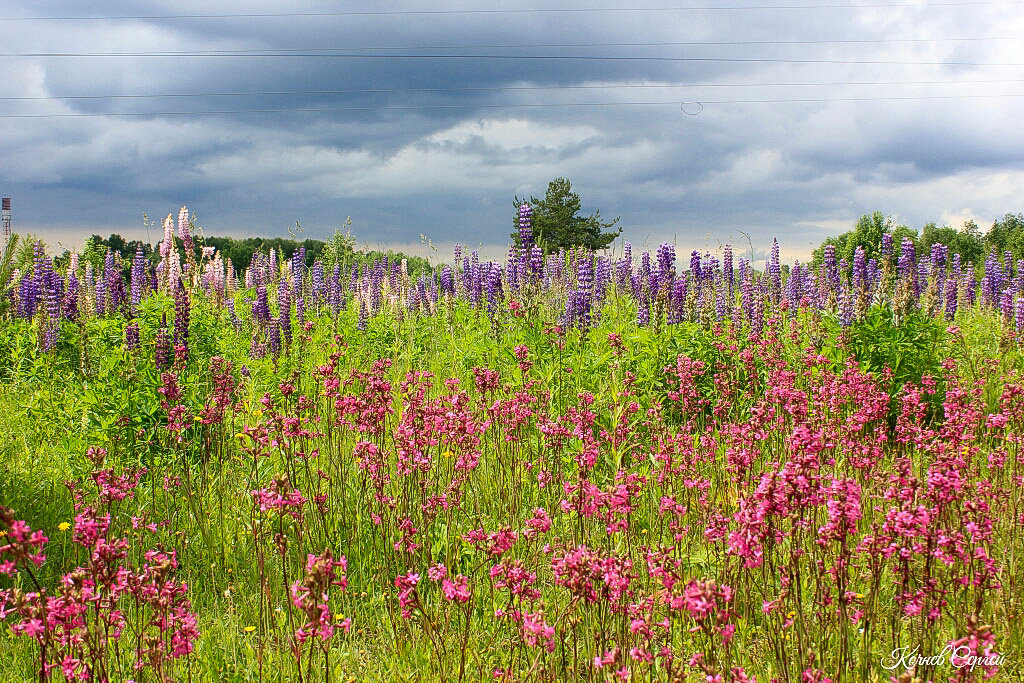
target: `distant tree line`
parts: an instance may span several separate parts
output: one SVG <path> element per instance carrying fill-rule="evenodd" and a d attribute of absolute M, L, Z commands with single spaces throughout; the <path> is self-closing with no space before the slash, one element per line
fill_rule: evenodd
<path fill-rule="evenodd" d="M 950 254 L 959 254 L 963 264 L 973 263 L 977 266 L 983 264 L 988 254 L 995 252 L 1001 257 L 1007 250 L 1017 259 L 1024 258 L 1024 214 L 1008 214 L 994 222 L 991 228 L 984 234 L 974 220 L 968 220 L 959 229 L 946 225 L 940 227 L 933 223 L 926 224 L 920 231 L 903 225 L 894 225 L 892 219 L 875 210 L 872 214 L 861 216 L 854 230 L 827 239 L 812 252 L 812 265 L 817 266 L 822 262 L 826 245 L 834 245 L 837 259 L 845 258 L 849 264 L 853 262 L 854 253 L 858 246 L 864 247 L 866 258 L 879 258 L 878 251 L 883 235 L 887 233 L 893 236 L 894 248 L 898 254 L 903 239 L 910 239 L 919 255 L 930 253 L 933 244 L 941 244 L 949 248 Z"/>
<path fill-rule="evenodd" d="M 353 264 L 367 265 L 386 257 L 393 261 L 406 259 L 409 273 L 414 276 L 431 271 L 432 267 L 426 258 L 391 251 L 359 250 L 354 249 L 354 238 L 337 230 L 333 237 L 326 241 L 313 239 L 301 240 L 277 237 L 270 238 L 258 237 L 238 238 L 210 236 L 194 236 L 193 241 L 194 257 L 199 260 L 203 247 L 213 247 L 223 260 L 230 259 L 234 270 L 241 275 L 248 267 L 256 253 L 268 254 L 273 249 L 286 259 L 290 259 L 301 248 L 305 249 L 305 263 L 310 268 L 319 258 L 329 270 L 338 264 L 347 273 Z M 96 269 L 103 266 L 108 250 L 114 253 L 125 267 L 134 259 L 137 249 L 141 247 L 144 259 L 154 263 L 160 260 L 157 246 L 137 240 L 127 240 L 118 234 L 111 234 L 107 239 L 94 234 L 87 239 L 80 256 L 81 263 L 92 263 Z M 175 245 L 180 257 L 184 258 L 184 243 L 176 235 Z M 70 254 L 66 251 L 57 260 L 57 265 L 66 264 Z"/>

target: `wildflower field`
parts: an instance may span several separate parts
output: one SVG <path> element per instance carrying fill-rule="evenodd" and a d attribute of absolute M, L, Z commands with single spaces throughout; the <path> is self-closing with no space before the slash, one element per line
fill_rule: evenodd
<path fill-rule="evenodd" d="M 108 256 L 103 269 L 72 259 L 58 268 L 40 245 L 31 264 L 14 274 L 0 333 L 0 681 L 760 681 L 1019 680 L 1024 669 L 1024 537 L 1024 366 L 1018 344 L 1024 317 L 1024 265 L 995 254 L 977 272 L 939 245 L 924 255 L 890 238 L 838 264 L 830 248 L 819 268 L 779 263 L 777 243 L 761 271 L 730 249 L 679 259 L 667 243 L 651 254 L 542 253 L 532 242 L 529 207 L 521 210 L 522 232 L 506 263 L 484 263 L 457 248 L 453 264 L 411 276 L 400 262 L 379 261 L 370 268 L 262 254 L 241 274 L 209 250 L 193 252 L 186 211 L 178 219 L 181 261 L 169 216 L 158 267 Z"/>

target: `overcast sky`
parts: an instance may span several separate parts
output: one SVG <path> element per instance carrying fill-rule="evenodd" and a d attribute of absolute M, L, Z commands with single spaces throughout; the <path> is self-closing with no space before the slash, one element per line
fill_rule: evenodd
<path fill-rule="evenodd" d="M 419 236 L 429 237 L 443 260 L 456 240 L 499 256 L 512 228 L 513 196 L 543 196 L 550 179 L 568 177 L 586 212 L 621 218 L 625 239 L 646 250 L 668 240 L 682 253 L 729 243 L 763 252 L 777 235 L 784 256 L 802 258 L 823 238 L 851 229 L 859 216 L 877 209 L 916 229 L 931 221 L 958 226 L 971 216 L 985 229 L 1003 213 L 1024 211 L 1024 5 L 1019 2 L 867 3 L 850 0 L 630 0 L 622 11 L 618 2 L 472 2 L 130 1 L 67 2 L 8 0 L 1 10 L 0 195 L 13 197 L 14 228 L 72 248 L 93 232 L 146 238 L 142 214 L 157 220 L 187 204 L 206 234 L 282 236 L 298 221 L 305 237 L 328 238 L 349 216 L 359 245 L 396 247 L 430 256 Z"/>

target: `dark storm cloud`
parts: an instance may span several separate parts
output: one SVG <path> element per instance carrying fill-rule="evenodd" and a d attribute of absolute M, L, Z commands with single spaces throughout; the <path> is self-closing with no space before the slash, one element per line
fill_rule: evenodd
<path fill-rule="evenodd" d="M 299 220 L 308 236 L 326 237 L 351 214 L 357 239 L 414 246 L 423 234 L 440 245 L 461 241 L 500 253 L 510 230 L 512 196 L 541 195 L 553 177 L 570 177 L 587 210 L 622 219 L 626 238 L 648 247 L 674 238 L 683 252 L 749 236 L 759 250 L 778 234 L 796 255 L 824 236 L 848 228 L 861 213 L 881 208 L 913 225 L 977 215 L 981 224 L 1012 209 L 1021 179 L 1024 144 L 1012 113 L 1020 98 L 939 99 L 959 95 L 1019 94 L 1019 68 L 966 64 L 1019 62 L 1020 41 L 935 41 L 953 37 L 1005 37 L 1020 34 L 1024 21 L 1003 7 L 895 7 L 733 11 L 549 12 L 409 14 L 447 5 L 407 1 L 387 6 L 405 14 L 7 22 L 6 53 L 205 52 L 191 56 L 2 57 L 0 71 L 9 96 L 93 95 L 94 99 L 4 100 L 2 114 L 88 114 L 80 117 L 6 119 L 0 186 L 16 200 L 16 221 L 37 233 L 73 243 L 75 232 L 141 231 L 141 212 L 156 216 L 188 203 L 209 233 L 279 234 Z M 9 2 L 2 16 L 155 15 L 324 12 L 324 3 L 158 2 L 41 3 Z M 479 55 L 669 57 L 674 60 L 488 59 Z M 868 40 L 883 37 L 908 41 L 781 44 L 777 41 Z M 550 4 L 519 2 L 508 9 L 544 9 Z M 586 9 L 593 5 L 575 1 L 559 7 Z M 366 11 L 355 3 L 331 10 Z M 700 45 L 653 45 L 684 40 Z"/>

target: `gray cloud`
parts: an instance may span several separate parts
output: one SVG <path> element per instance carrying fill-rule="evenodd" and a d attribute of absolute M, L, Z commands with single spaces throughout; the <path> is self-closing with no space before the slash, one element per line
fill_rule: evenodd
<path fill-rule="evenodd" d="M 458 241 L 500 253 L 510 231 L 513 196 L 541 195 L 553 177 L 569 176 L 589 211 L 621 217 L 626 239 L 647 247 L 675 240 L 681 252 L 749 239 L 761 250 L 777 235 L 785 253 L 800 256 L 823 237 L 851 227 L 859 215 L 879 208 L 912 225 L 974 216 L 983 224 L 1019 207 L 1018 189 L 1024 176 L 1024 143 L 1013 113 L 1020 101 L 1019 67 L 966 65 L 1020 62 L 1020 40 L 938 40 L 1022 35 L 1024 18 L 1000 5 L 727 11 L 419 14 L 364 16 L 13 22 L 5 52 L 277 51 L 284 56 L 1 57 L 0 71 L 8 96 L 92 95 L 95 99 L 3 100 L 2 114 L 85 114 L 89 116 L 4 119 L 0 191 L 15 198 L 15 225 L 55 242 L 74 243 L 92 232 L 144 235 L 141 213 L 158 216 L 188 203 L 210 234 L 281 234 L 297 220 L 312 237 L 326 237 L 351 214 L 357 238 L 373 244 L 417 245 L 421 234 L 445 246 Z M 221 2 L 213 9 L 167 2 L 108 2 L 90 3 L 87 12 L 101 15 L 281 12 L 278 3 Z M 4 17 L 81 14 L 80 3 L 15 1 L 4 10 Z M 632 56 L 694 58 L 700 61 L 449 58 L 457 54 Z M 363 55 L 382 54 L 381 46 L 424 57 L 393 59 L 322 56 L 332 48 Z M 394 5 L 398 11 L 436 9 L 439 3 L 407 2 Z M 322 11 L 322 3 L 289 3 L 289 12 Z M 697 117 L 682 112 L 681 102 L 703 103 Z M 504 7 L 541 10 L 549 4 L 520 2 Z M 826 40 L 867 41 L 897 36 L 905 42 L 819 42 Z M 109 97 L 192 93 L 222 96 Z M 733 44 L 652 45 L 684 41 Z M 753 41 L 820 41 L 793 45 Z M 532 106 L 564 103 L 602 106 Z"/>

